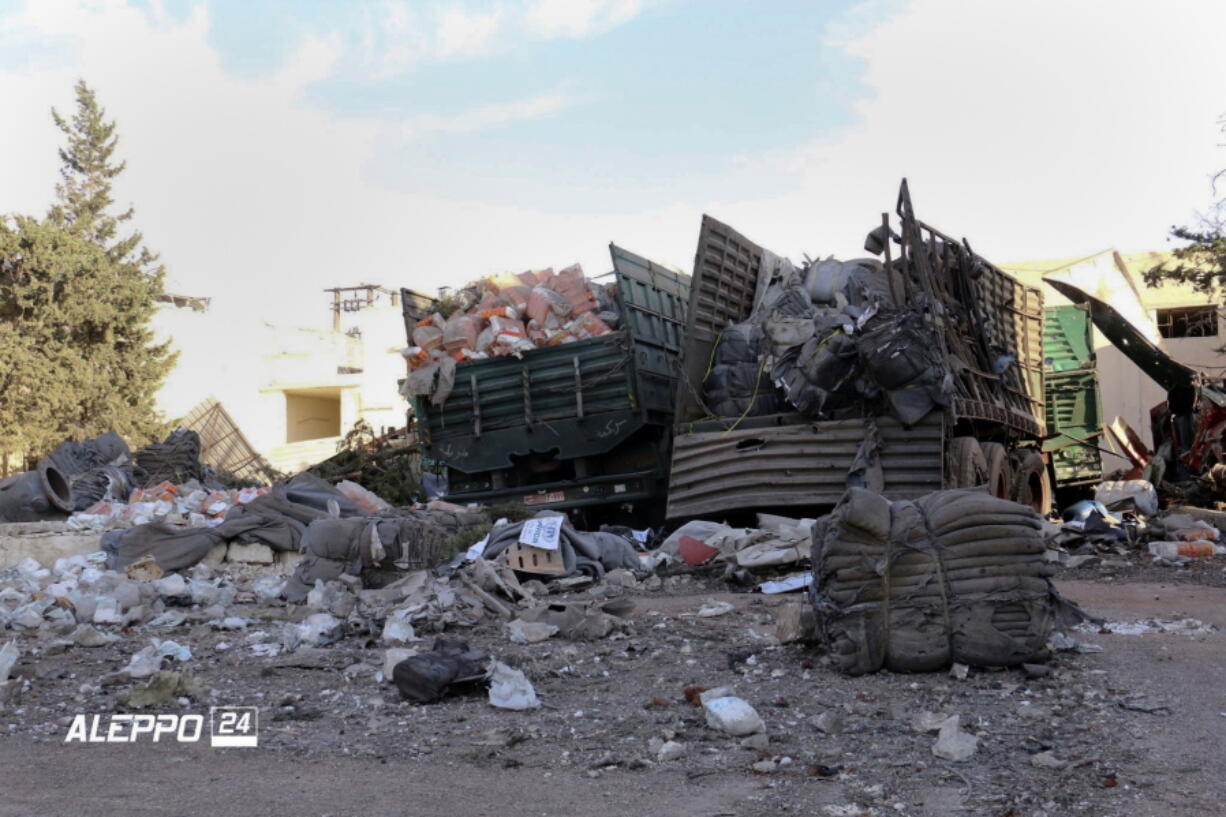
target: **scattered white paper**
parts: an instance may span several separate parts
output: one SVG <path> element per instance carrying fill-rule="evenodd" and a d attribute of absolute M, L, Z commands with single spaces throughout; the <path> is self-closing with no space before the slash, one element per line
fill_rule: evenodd
<path fill-rule="evenodd" d="M 791 575 L 779 580 L 762 582 L 757 589 L 764 594 L 776 594 L 800 590 L 807 587 L 813 583 L 813 575 L 811 571 L 801 574 Z"/>

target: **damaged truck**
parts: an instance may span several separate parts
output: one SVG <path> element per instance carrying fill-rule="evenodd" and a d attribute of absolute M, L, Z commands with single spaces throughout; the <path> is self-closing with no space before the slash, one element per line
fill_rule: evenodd
<path fill-rule="evenodd" d="M 564 511 L 589 526 L 611 521 L 657 524 L 662 521 L 678 367 L 689 287 L 688 278 L 611 243 L 612 281 L 605 286 L 572 276 L 569 284 L 557 284 L 570 270 L 563 270 L 530 289 L 538 302 L 564 291 L 577 304 L 572 312 L 559 300 L 568 322 L 531 342 L 499 331 L 489 353 L 454 362 L 449 357 L 434 364 L 448 381 L 446 391 L 439 390 L 439 377 L 410 393 L 424 458 L 437 464 L 446 474 L 445 499 L 458 503 L 513 504 Z M 504 311 L 527 320 L 534 303 L 515 305 L 516 290 L 529 287 L 505 286 L 483 314 Z M 423 321 L 407 319 L 411 349 L 420 340 Z M 566 328 L 578 323 L 598 329 L 575 336 Z M 600 305 L 586 303 L 589 289 L 599 294 Z M 500 314 L 487 318 L 491 327 L 500 326 Z M 416 310 L 434 308 L 423 301 Z M 429 379 L 431 368 L 418 369 Z"/>
<path fill-rule="evenodd" d="M 1048 512 L 1053 484 L 1042 444 L 1046 435 L 1043 399 L 1043 308 L 1041 291 L 1024 286 L 959 241 L 916 218 L 905 179 L 899 191 L 894 221 L 885 213 L 864 246 L 877 257 L 841 262 L 829 257 L 796 266 L 707 215 L 703 217 L 692 279 L 676 414 L 667 516 L 673 520 L 774 510 L 797 516 L 817 514 L 834 505 L 849 486 L 869 487 L 892 499 L 912 499 L 939 489 L 988 485 L 992 493 Z"/>

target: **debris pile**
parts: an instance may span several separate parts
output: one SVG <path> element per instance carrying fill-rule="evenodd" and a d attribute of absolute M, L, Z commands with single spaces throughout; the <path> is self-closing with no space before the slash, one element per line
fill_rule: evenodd
<path fill-rule="evenodd" d="M 905 426 L 912 426 L 936 409 L 950 406 L 954 398 L 997 399 L 1013 408 L 1027 389 L 1019 362 L 1002 338 L 1012 331 L 1013 314 L 998 305 L 1000 287 L 1009 279 L 960 244 L 935 236 L 930 245 L 915 234 L 903 237 L 906 253 L 883 263 L 875 258 L 807 260 L 800 268 L 780 257 L 768 272 L 764 270 L 747 320 L 722 329 L 701 384 L 706 411 L 713 416 L 742 419 L 793 410 L 808 418 L 827 420 L 891 415 Z M 894 237 L 873 231 L 865 248 L 880 254 Z M 899 200 L 906 234 L 911 214 L 905 183 Z"/>
<path fill-rule="evenodd" d="M 809 563 L 813 532 L 818 519 L 795 519 L 774 514 L 758 513 L 756 528 L 735 528 L 722 523 L 700 520 L 686 522 L 666 538 L 652 557 L 654 563 L 681 563 L 692 566 L 709 565 L 724 565 L 724 577 L 734 584 L 755 585 L 763 592 L 784 592 L 801 589 L 811 583 L 812 575 L 809 571 L 793 572 Z M 761 582 L 760 577 L 786 571 L 774 581 Z"/>
<path fill-rule="evenodd" d="M 82 442 L 65 441 L 37 464 L 33 471 L 16 474 L 0 482 L 0 522 L 26 522 L 67 518 L 76 529 L 101 529 L 159 521 L 202 528 L 218 524 L 232 506 L 250 501 L 263 490 L 223 484 L 214 472 L 200 461 L 200 440 L 196 432 L 179 427 L 160 443 L 152 443 L 134 454 L 114 431 Z"/>
<path fill-rule="evenodd" d="M 179 527 L 161 521 L 106 532 L 101 540 L 113 569 L 122 569 L 149 555 L 163 571 L 184 569 L 208 558 L 270 565 L 276 559 L 297 564 L 291 595 L 302 598 L 317 579 L 331 580 L 347 570 L 357 576 L 368 570 L 420 568 L 442 560 L 445 540 L 472 519 L 451 509 L 394 509 L 354 484 L 347 492 L 305 472 L 275 486 L 243 503 L 230 507 L 219 524 L 203 528 Z"/>
<path fill-rule="evenodd" d="M 100 500 L 69 517 L 67 523 L 72 529 L 87 530 L 101 530 L 147 524 L 154 522 L 187 527 L 215 527 L 223 522 L 228 511 L 236 505 L 245 504 L 268 492 L 268 488 L 207 489 L 194 479 L 178 485 L 166 481 L 148 488 L 135 488 L 126 500 Z"/>
<path fill-rule="evenodd" d="M 1077 501 L 1063 510 L 1061 524 L 1048 523 L 1046 534 L 1049 561 L 1073 568 L 1096 564 L 1105 556 L 1148 555 L 1154 564 L 1162 566 L 1184 566 L 1191 560 L 1226 554 L 1221 526 L 1226 523 L 1226 514 L 1190 506 L 1170 505 L 1165 509 L 1159 508 L 1159 496 L 1153 485 L 1145 480 L 1106 481 L 1095 488 L 1095 499 Z"/>

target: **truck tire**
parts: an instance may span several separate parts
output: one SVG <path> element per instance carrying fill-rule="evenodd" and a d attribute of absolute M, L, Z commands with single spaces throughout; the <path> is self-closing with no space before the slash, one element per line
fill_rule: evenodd
<path fill-rule="evenodd" d="M 1046 463 L 1040 452 L 1030 449 L 1022 449 L 1017 452 L 1017 465 L 1014 477 L 1014 500 L 1032 508 L 1043 516 L 1050 512 L 1053 499 L 1051 482 Z"/>
<path fill-rule="evenodd" d="M 999 443 L 991 442 L 981 442 L 980 446 L 986 463 L 987 483 L 990 493 L 999 498 L 1006 499 L 1012 499 L 1012 470 L 1005 446 Z"/>
<path fill-rule="evenodd" d="M 946 450 L 946 483 L 949 488 L 972 488 L 985 484 L 988 471 L 983 451 L 978 440 L 970 436 L 951 437 Z"/>

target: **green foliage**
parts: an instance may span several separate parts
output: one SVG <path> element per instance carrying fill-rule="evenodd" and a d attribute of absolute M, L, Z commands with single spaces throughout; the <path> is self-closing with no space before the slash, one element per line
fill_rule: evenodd
<path fill-rule="evenodd" d="M 1221 292 L 1226 285 L 1226 235 L 1220 222 L 1206 220 L 1201 228 L 1181 227 L 1172 227 L 1171 238 L 1187 243 L 1173 250 L 1171 259 L 1146 271 L 1143 276 L 1146 284 L 1152 287 L 1159 286 L 1168 281 L 1191 285 L 1198 291 L 1213 294 Z"/>
<path fill-rule="evenodd" d="M 387 439 L 376 435 L 373 429 L 363 420 L 359 420 L 338 444 L 338 454 L 308 469 L 317 476 L 335 483 L 344 480 L 351 480 L 372 491 L 394 506 L 411 505 L 422 494 L 419 476 L 419 460 L 415 449 L 389 445 Z"/>
<path fill-rule="evenodd" d="M 57 202 L 43 221 L 20 215 L 0 220 L 0 451 L 21 452 L 36 458 L 65 439 L 91 437 L 112 429 L 139 445 L 165 431 L 155 412 L 154 395 L 175 360 L 167 344 L 156 344 L 149 326 L 165 273 L 138 233 L 118 239 L 118 225 L 131 217 L 132 210 L 111 216 L 111 182 L 125 167 L 112 159 L 117 141 L 114 122 L 107 122 L 91 90 L 82 82 L 77 85 L 77 112 L 69 122 L 53 111 L 53 118 L 69 138 L 60 153 L 64 164 Z"/>

